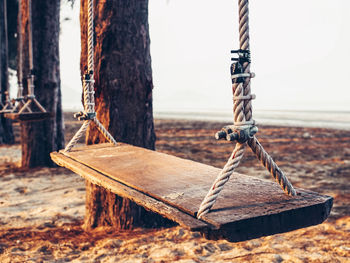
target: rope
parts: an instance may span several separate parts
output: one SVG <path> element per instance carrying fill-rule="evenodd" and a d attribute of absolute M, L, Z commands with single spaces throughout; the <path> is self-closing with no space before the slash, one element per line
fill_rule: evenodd
<path fill-rule="evenodd" d="M 84 135 L 86 131 L 89 126 L 90 122 L 90 120 L 85 120 L 80 128 L 73 137 L 68 144 L 64 150 L 64 152 L 70 152 L 71 149 L 76 145 L 80 138 Z"/>
<path fill-rule="evenodd" d="M 29 62 L 29 69 L 30 71 L 28 79 L 28 93 L 27 98 L 32 99 L 36 98 L 35 97 L 34 88 L 35 88 L 34 83 L 34 75 L 33 56 L 33 49 L 32 30 L 32 1 L 30 0 L 28 0 L 28 42 Z"/>
<path fill-rule="evenodd" d="M 252 150 L 256 155 L 263 165 L 271 174 L 279 184 L 286 194 L 293 196 L 297 194 L 295 190 L 292 185 L 282 171 L 269 155 L 264 149 L 256 137 L 255 136 L 252 138 L 248 139 L 248 144 Z"/>
<path fill-rule="evenodd" d="M 30 70 L 28 78 L 28 93 L 26 97 L 28 101 L 24 102 L 22 81 L 23 79 L 23 52 L 22 29 L 22 2 L 23 1 L 19 0 L 18 21 L 18 28 L 17 26 L 18 33 L 18 84 L 17 97 L 13 100 L 15 103 L 13 106 L 12 111 L 21 114 L 25 112 L 29 113 L 33 113 L 32 109 L 29 107 L 34 103 L 40 112 L 46 112 L 45 109 L 35 97 L 34 91 L 35 85 L 34 87 L 33 53 L 32 23 L 32 1 L 28 0 L 28 4 L 27 8 L 28 14 L 28 50 L 29 70 Z"/>
<path fill-rule="evenodd" d="M 226 164 L 217 177 L 206 196 L 202 202 L 199 209 L 197 213 L 197 218 L 199 219 L 210 211 L 210 209 L 214 204 L 219 194 L 223 188 L 226 182 L 228 181 L 234 170 L 239 164 L 244 154 L 246 144 L 237 143 L 235 148 Z"/>
<path fill-rule="evenodd" d="M 88 0 L 88 69 L 89 73 L 93 72 L 94 70 L 94 57 L 93 59 L 94 53 L 94 45 L 93 41 L 94 33 L 93 12 L 94 14 L 93 5 L 93 0 Z"/>
<path fill-rule="evenodd" d="M 239 164 L 244 154 L 247 143 L 258 158 L 280 185 L 287 195 L 295 196 L 296 192 L 290 182 L 277 165 L 263 148 L 254 135 L 259 130 L 255 126 L 255 122 L 252 118 L 252 105 L 251 100 L 255 98 L 255 95 L 251 93 L 250 79 L 256 75 L 250 72 L 249 17 L 248 0 L 239 0 L 239 28 L 240 50 L 231 52 L 239 54 L 239 59 L 231 59 L 239 62 L 232 64 L 231 71 L 233 99 L 234 125 L 226 126 L 214 136 L 217 139 L 225 139 L 229 141 L 237 141 L 236 146 L 226 164 L 219 174 L 199 207 L 196 218 L 200 219 L 210 211 L 211 207 L 215 204 L 216 200 L 224 186 L 224 184 L 228 181 L 234 170 Z"/>
<path fill-rule="evenodd" d="M 98 129 L 110 143 L 114 143 L 112 144 L 117 145 L 117 143 L 113 137 L 105 128 L 100 122 L 97 118 L 94 118 L 93 120 L 96 125 Z"/>
<path fill-rule="evenodd" d="M 68 152 L 76 145 L 78 141 L 85 133 L 87 129 L 91 122 L 94 122 L 101 133 L 111 144 L 117 145 L 116 141 L 113 137 L 101 123 L 97 118 L 95 110 L 94 83 L 94 45 L 93 41 L 94 33 L 93 12 L 94 14 L 93 5 L 94 4 L 93 0 L 88 0 L 88 55 L 87 59 L 88 63 L 88 72 L 84 75 L 83 82 L 84 111 L 74 114 L 80 120 L 85 120 L 82 126 L 70 141 L 63 152 Z"/>
<path fill-rule="evenodd" d="M 84 106 L 85 112 L 89 113 L 93 113 L 94 111 L 95 104 L 94 99 L 94 74 L 93 76 L 94 70 L 94 58 L 93 60 L 94 52 L 94 47 L 93 38 L 94 34 L 93 13 L 93 0 L 88 0 L 88 59 L 87 57 L 88 63 L 88 72 L 86 76 L 85 75 L 84 86 Z"/>
<path fill-rule="evenodd" d="M 17 20 L 18 25 L 17 29 L 18 33 L 18 84 L 23 82 L 22 81 L 23 76 L 22 61 L 23 54 L 22 47 L 22 25 L 21 21 L 22 19 L 22 15 L 21 6 L 22 0 L 19 0 L 18 3 L 18 9 L 19 7 L 18 14 L 18 22 Z"/>
<path fill-rule="evenodd" d="M 22 12 L 21 10 L 22 0 L 19 0 L 18 5 L 19 8 L 18 13 L 18 28 L 17 26 L 18 36 L 18 85 L 17 96 L 16 100 L 23 100 L 23 86 L 22 82 L 23 78 L 23 55 L 22 30 Z"/>
<path fill-rule="evenodd" d="M 239 0 L 239 27 L 240 49 L 244 50 L 248 50 L 250 49 L 249 36 L 249 10 L 248 6 L 249 2 L 248 0 Z M 251 100 L 245 100 L 244 103 L 244 112 L 246 120 L 248 121 L 252 119 L 252 109 Z M 250 84 L 250 78 L 245 78 L 244 81 L 243 86 L 244 92 L 244 96 L 250 95 L 251 91 Z M 243 73 L 251 74 L 250 73 L 250 64 L 249 62 L 245 62 L 244 64 L 243 62 Z"/>
<path fill-rule="evenodd" d="M 28 0 L 28 35 L 28 40 L 29 58 L 29 69 L 32 70 L 33 70 L 33 53 L 32 36 L 32 1 L 30 0 Z"/>
<path fill-rule="evenodd" d="M 83 85 L 84 103 L 84 109 L 85 113 L 94 113 L 95 104 L 94 99 L 94 78 L 93 74 L 87 74 L 84 76 Z"/>

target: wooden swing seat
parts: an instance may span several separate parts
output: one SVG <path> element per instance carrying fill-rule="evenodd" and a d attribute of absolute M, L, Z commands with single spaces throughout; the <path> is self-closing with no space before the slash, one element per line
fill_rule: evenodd
<path fill-rule="evenodd" d="M 128 198 L 143 207 L 176 222 L 192 231 L 201 231 L 208 239 L 217 239 L 222 238 L 232 241 L 240 241 L 289 231 L 321 223 L 329 216 L 333 201 L 332 197 L 317 194 L 317 193 L 297 188 L 298 196 L 292 197 L 286 196 L 275 182 L 262 180 L 250 176 L 234 173 L 225 186 L 212 210 L 199 221 L 195 215 L 201 202 L 218 173 L 220 169 L 208 165 L 125 144 L 114 146 L 110 144 L 99 144 L 95 145 L 74 148 L 71 152 L 63 153 L 63 151 L 50 153 L 52 160 L 59 165 L 67 168 L 78 174 L 87 180 L 123 197 Z"/>
<path fill-rule="evenodd" d="M 25 112 L 21 113 L 6 113 L 5 112 L 4 117 L 10 119 L 17 121 L 29 121 L 33 122 L 34 121 L 39 121 L 47 119 L 52 117 L 52 115 L 48 112 Z"/>
<path fill-rule="evenodd" d="M 2 110 L 1 109 L 0 114 L 5 114 L 13 112 L 12 111 L 12 109 L 4 109 L 6 110 Z"/>

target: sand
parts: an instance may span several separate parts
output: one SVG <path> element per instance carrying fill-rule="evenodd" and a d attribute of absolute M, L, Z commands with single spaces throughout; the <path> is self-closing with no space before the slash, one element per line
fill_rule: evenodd
<path fill-rule="evenodd" d="M 19 166 L 21 150 L 19 145 L 7 146 L 0 146 L 0 262 L 350 262 L 350 131 L 308 128 L 260 126 L 258 137 L 264 146 L 278 162 L 295 186 L 334 196 L 334 206 L 328 220 L 320 225 L 281 234 L 235 243 L 230 243 L 224 240 L 215 241 L 207 240 L 198 233 L 188 231 L 179 226 L 160 229 L 135 229 L 131 231 L 117 231 L 107 228 L 99 228 L 87 233 L 82 230 L 81 225 L 84 215 L 85 182 L 77 175 L 63 168 L 38 168 L 24 171 Z M 223 123 L 164 120 L 155 120 L 158 150 L 167 153 L 220 167 L 224 164 L 233 146 L 226 142 L 217 142 L 212 138 L 214 133 Z M 253 155 L 248 153 L 237 171 L 269 180 L 270 176 L 261 166 Z M 68 136 L 78 127 L 79 123 L 69 120 L 66 127 Z"/>

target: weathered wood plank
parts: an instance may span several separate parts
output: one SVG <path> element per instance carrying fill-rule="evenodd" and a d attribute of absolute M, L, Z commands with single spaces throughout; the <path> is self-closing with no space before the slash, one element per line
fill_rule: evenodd
<path fill-rule="evenodd" d="M 6 118 L 19 121 L 39 121 L 50 118 L 53 116 L 48 112 L 35 112 L 29 113 L 25 112 L 25 113 L 18 114 L 20 113 L 6 113 L 4 114 L 5 118 Z"/>
<path fill-rule="evenodd" d="M 205 228 L 210 227 L 208 223 L 198 220 L 187 214 L 186 214 L 179 210 L 162 202 L 144 194 L 102 174 L 80 163 L 75 161 L 68 157 L 56 152 L 50 154 L 53 161 L 59 165 L 67 168 L 93 183 L 94 184 L 101 186 L 112 192 L 117 194 L 122 197 L 129 199 L 148 210 L 150 210 L 163 216 L 178 223 L 182 226 L 193 231 L 202 230 Z"/>
<path fill-rule="evenodd" d="M 196 220 L 195 215 L 200 204 L 220 169 L 210 166 L 133 146 L 122 144 L 116 147 L 108 144 L 104 144 L 72 149 L 65 157 L 62 153 L 53 155 L 53 160 L 62 166 L 62 159 L 69 157 L 71 161 L 83 165 L 84 169 L 78 167 L 73 171 L 85 177 L 90 174 L 90 181 L 96 180 L 96 175 L 91 174 L 91 170 L 98 173 L 100 177 L 100 185 L 108 188 L 103 178 L 116 181 L 165 205 L 181 211 Z M 214 206 L 212 211 L 203 217 L 203 221 L 212 227 L 205 227 L 201 230 L 210 238 L 224 238 L 234 241 L 287 231 L 320 223 L 328 217 L 332 204 L 332 198 L 297 188 L 299 195 L 295 197 L 286 196 L 275 182 L 262 180 L 235 173 L 225 187 Z M 160 209 L 154 209 L 149 205 L 150 210 L 160 213 Z M 64 164 L 66 167 L 72 169 L 71 165 Z M 128 198 L 132 198 L 134 193 L 130 193 Z M 171 220 L 178 221 L 176 217 Z"/>

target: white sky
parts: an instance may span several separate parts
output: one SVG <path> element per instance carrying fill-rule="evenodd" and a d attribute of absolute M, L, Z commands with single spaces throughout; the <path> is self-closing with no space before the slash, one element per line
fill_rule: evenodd
<path fill-rule="evenodd" d="M 258 96 L 253 103 L 255 109 L 292 110 L 332 110 L 350 111 L 350 0 L 297 0 L 291 1 L 271 0 L 257 1 L 250 1 L 250 28 L 252 63 L 251 69 L 257 75 L 252 81 L 252 92 Z M 151 49 L 154 85 L 154 111 L 171 110 L 188 110 L 192 111 L 231 110 L 232 98 L 229 68 L 230 64 L 230 49 L 238 49 L 238 33 L 237 0 L 149 0 L 149 16 L 151 40 Z M 61 44 L 61 73 L 64 109 L 80 108 L 81 87 L 79 73 L 80 42 L 79 23 L 79 4 L 72 10 L 68 7 L 62 6 L 62 18 L 69 16 L 73 20 L 62 22 Z"/>

